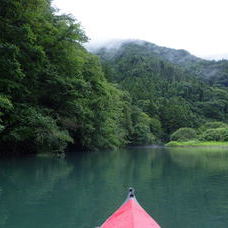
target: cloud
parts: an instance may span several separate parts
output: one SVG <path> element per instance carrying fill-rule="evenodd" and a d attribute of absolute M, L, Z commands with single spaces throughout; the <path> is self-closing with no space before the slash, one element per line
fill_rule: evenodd
<path fill-rule="evenodd" d="M 90 0 L 56 0 L 52 3 L 60 8 L 63 12 L 72 13 L 82 24 L 87 34 L 93 43 L 113 39 L 138 39 L 145 40 L 163 46 L 179 49 L 184 49 L 189 51 L 195 55 L 203 57 L 207 56 L 220 55 L 220 53 L 228 53 L 228 44 L 227 46 L 228 34 L 227 26 L 228 16 L 227 12 L 228 6 L 228 0 L 176 0 L 111 0 L 98 0 L 94 1 Z M 227 57 L 227 55 L 221 57 Z"/>

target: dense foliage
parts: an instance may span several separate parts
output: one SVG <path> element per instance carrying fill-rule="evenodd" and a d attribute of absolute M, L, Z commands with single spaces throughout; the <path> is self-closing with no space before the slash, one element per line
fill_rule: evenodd
<path fill-rule="evenodd" d="M 113 148 L 128 144 L 136 145 L 154 143 L 168 140 L 171 134 L 180 128 L 197 128 L 207 121 L 212 120 L 227 122 L 228 102 L 226 61 L 220 62 L 221 69 L 218 77 L 210 77 L 210 80 L 203 80 L 196 72 L 207 65 L 210 70 L 209 63 L 190 56 L 183 50 L 178 52 L 180 56 L 184 56 L 185 60 L 181 67 L 181 61 L 177 61 L 178 56 L 165 49 L 154 52 L 150 44 L 141 42 L 127 42 L 118 49 L 100 49 L 97 54 L 101 57 L 102 66 L 98 57 L 88 52 L 83 45 L 88 40 L 76 19 L 69 15 L 59 15 L 51 6 L 51 0 L 2 0 L 0 8 L 0 143 L 1 150 L 0 154 L 50 152 L 60 153 L 70 144 L 88 149 Z M 186 61 L 192 62 L 192 69 L 187 65 Z M 164 58 L 168 53 L 170 58 Z M 221 130 L 225 126 L 220 126 Z"/>
<path fill-rule="evenodd" d="M 221 122 L 213 121 L 211 122 L 207 122 L 201 126 L 197 129 L 187 128 L 181 128 L 176 131 L 172 134 L 170 138 L 171 142 L 170 141 L 167 145 L 173 146 L 176 145 L 193 145 L 201 143 L 208 143 L 209 146 L 211 142 L 215 143 L 217 142 L 221 142 L 223 143 L 228 142 L 228 124 Z"/>
<path fill-rule="evenodd" d="M 103 74 L 98 58 L 87 52 L 81 43 L 88 41 L 78 22 L 72 17 L 68 15 L 57 15 L 49 0 L 2 0 L 0 10 L 0 130 L 0 139 L 1 153 L 6 152 L 32 153 L 43 151 L 61 152 L 70 143 L 90 149 L 101 148 L 112 148 L 124 144 L 127 140 L 126 120 L 127 116 L 125 111 L 130 105 L 128 95 L 107 82 Z"/>
<path fill-rule="evenodd" d="M 191 128 L 179 128 L 179 129 L 172 134 L 171 133 L 170 139 L 173 141 L 187 141 L 192 140 L 197 138 L 197 134 L 195 130 Z"/>
<path fill-rule="evenodd" d="M 218 128 L 214 129 L 209 129 L 202 133 L 201 137 L 200 135 L 200 140 L 203 141 L 215 141 L 228 142 L 228 128 Z"/>
<path fill-rule="evenodd" d="M 198 137 L 200 141 L 213 141 L 228 142 L 228 124 L 222 122 L 218 122 L 214 121 L 215 122 L 207 122 L 199 128 L 199 137 Z"/>
<path fill-rule="evenodd" d="M 133 104 L 137 106 L 151 118 L 160 123 L 162 132 L 158 136 L 164 140 L 168 140 L 171 134 L 180 128 L 197 128 L 207 121 L 212 120 L 222 121 L 226 122 L 228 119 L 228 91 L 225 84 L 221 87 L 216 86 L 216 81 L 213 86 L 207 78 L 201 78 L 192 72 L 196 71 L 196 59 L 200 70 L 201 64 L 205 64 L 205 61 L 192 56 L 183 51 L 177 51 L 169 49 L 155 47 L 155 45 L 140 41 L 129 41 L 124 43 L 118 48 L 102 48 L 97 50 L 96 54 L 101 57 L 106 77 L 112 82 L 118 83 L 120 88 L 129 92 L 133 100 Z M 189 70 L 192 62 L 194 62 L 193 66 L 194 70 Z M 186 71 L 187 61 L 189 61 L 189 69 Z M 183 68 L 181 65 L 181 60 L 183 63 Z M 174 64 L 175 60 L 178 64 Z M 214 64 L 213 60 L 210 64 Z M 184 56 L 186 58 L 180 59 Z M 178 61 L 178 55 L 180 58 Z"/>

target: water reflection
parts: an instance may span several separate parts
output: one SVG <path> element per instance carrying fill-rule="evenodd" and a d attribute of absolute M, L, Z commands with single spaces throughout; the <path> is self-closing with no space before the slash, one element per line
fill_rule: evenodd
<path fill-rule="evenodd" d="M 65 160 L 59 160 L 48 158 L 25 158 L 23 159 L 6 160 L 0 162 L 0 227 L 33 227 L 33 223 L 39 222 L 39 218 L 45 210 L 45 208 L 43 208 L 50 199 L 51 195 L 56 183 L 62 178 L 66 178 L 74 167 L 68 165 Z"/>
<path fill-rule="evenodd" d="M 127 150 L 109 151 L 86 153 L 75 153 L 70 155 L 64 160 L 59 160 L 47 158 L 32 158 L 0 161 L 0 227 L 7 228 L 47 228 L 71 228 L 76 227 L 81 228 L 94 227 L 101 224 L 123 201 L 126 195 L 126 189 L 130 186 L 134 186 L 137 191 L 137 198 L 145 209 L 159 222 L 162 227 L 169 228 L 198 227 L 203 228 L 216 227 L 223 228 L 228 227 L 228 155 L 227 149 L 218 149 L 208 150 L 204 148 L 183 148 L 179 149 L 151 148 L 132 148 Z"/>
<path fill-rule="evenodd" d="M 181 166 L 184 167 L 192 169 L 192 168 L 197 169 L 205 169 L 205 171 L 211 172 L 215 172 L 228 171 L 228 148 L 224 147 L 211 148 L 209 147 L 201 148 L 197 148 L 197 149 L 193 147 L 194 148 L 174 148 L 170 149 L 170 153 L 172 158 L 172 161 Z"/>
<path fill-rule="evenodd" d="M 227 209 L 224 208 L 228 205 L 228 152 L 227 148 L 217 147 L 219 148 L 186 148 L 172 148 L 168 150 L 173 164 L 172 166 L 178 168 L 180 172 L 179 177 L 181 181 L 179 184 L 182 194 L 180 202 L 184 203 L 188 213 L 185 216 L 193 226 L 193 227 L 227 227 L 228 223 Z M 183 209 L 183 204 L 178 206 Z M 192 218 L 189 217 L 191 213 Z M 196 224 L 198 221 L 198 226 Z"/>

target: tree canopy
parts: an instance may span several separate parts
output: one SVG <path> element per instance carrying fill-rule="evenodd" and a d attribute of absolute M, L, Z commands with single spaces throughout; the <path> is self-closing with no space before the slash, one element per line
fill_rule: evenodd
<path fill-rule="evenodd" d="M 115 87 L 105 79 L 98 57 L 88 53 L 82 44 L 88 40 L 76 19 L 69 15 L 59 15 L 51 6 L 51 1 L 45 0 L 2 0 L 0 10 L 0 115 L 0 140 L 1 148 L 7 152 L 34 153 L 41 151 L 48 151 L 59 152 L 64 150 L 69 142 L 88 149 L 107 148 L 113 148 L 124 144 L 127 140 L 127 132 L 125 128 L 125 110 L 128 104 L 128 95 Z"/>
<path fill-rule="evenodd" d="M 128 144 L 133 145 L 155 143 L 168 140 L 171 134 L 180 128 L 197 128 L 207 121 L 218 121 L 227 122 L 228 104 L 228 94 L 226 84 L 226 69 L 218 74 L 221 76 L 206 81 L 194 74 L 199 68 L 195 65 L 192 71 L 171 62 L 152 52 L 150 46 L 131 43 L 123 45 L 115 53 L 102 49 L 98 52 L 96 56 L 88 52 L 83 45 L 88 39 L 78 21 L 70 15 L 60 15 L 51 5 L 51 0 L 2 0 L 0 10 L 0 138 L 1 154 L 51 152 L 57 153 L 62 152 L 69 145 L 73 144 L 78 147 L 93 150 L 114 148 Z M 207 64 L 197 61 L 198 65 L 203 64 L 204 69 Z M 226 66 L 226 62 L 220 62 L 221 67 Z"/>

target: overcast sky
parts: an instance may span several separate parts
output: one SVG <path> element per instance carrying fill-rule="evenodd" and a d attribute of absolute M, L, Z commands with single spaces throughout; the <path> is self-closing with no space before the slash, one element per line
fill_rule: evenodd
<path fill-rule="evenodd" d="M 163 46 L 179 49 L 185 49 L 197 56 L 207 58 L 213 57 L 219 59 L 224 58 L 228 58 L 228 0 L 54 0 L 53 5 L 60 9 L 63 13 L 70 13 L 76 17 L 81 23 L 87 35 L 91 40 L 91 42 L 102 42 L 111 39 L 138 39 L 145 40 Z"/>

